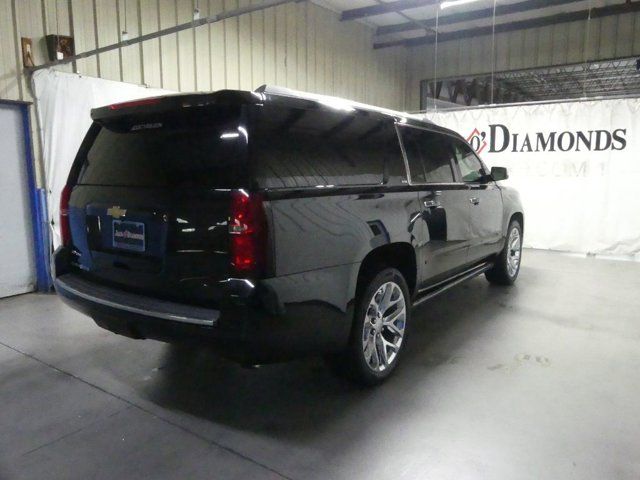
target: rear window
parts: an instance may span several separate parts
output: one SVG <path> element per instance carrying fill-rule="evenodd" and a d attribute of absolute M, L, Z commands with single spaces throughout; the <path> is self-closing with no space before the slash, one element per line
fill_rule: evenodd
<path fill-rule="evenodd" d="M 255 123 L 255 135 L 252 140 L 252 165 L 253 173 L 260 187 L 276 189 L 327 186 L 376 185 L 383 183 L 385 162 L 394 162 L 401 165 L 401 153 L 396 132 L 391 121 L 385 121 L 377 115 L 371 115 L 365 112 L 346 112 L 330 108 L 301 109 L 267 106 L 259 109 Z"/>
<path fill-rule="evenodd" d="M 209 107 L 205 108 L 144 116 L 127 116 L 101 123 L 89 148 L 80 153 L 81 169 L 77 184 L 113 186 L 236 188 L 246 186 L 246 167 L 244 163 L 247 141 L 246 132 L 240 124 L 240 107 Z"/>

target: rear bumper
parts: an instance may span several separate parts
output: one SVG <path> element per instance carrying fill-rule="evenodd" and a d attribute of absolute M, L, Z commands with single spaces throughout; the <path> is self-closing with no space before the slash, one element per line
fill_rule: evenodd
<path fill-rule="evenodd" d="M 339 351 L 345 347 L 350 333 L 352 313 L 352 296 L 338 278 L 347 283 L 352 267 L 348 266 L 314 272 L 269 279 L 254 283 L 243 280 L 227 280 L 225 288 L 227 293 L 218 310 L 178 303 L 136 294 L 99 284 L 79 273 L 60 268 L 61 259 L 58 252 L 55 288 L 62 300 L 73 308 L 89 316 L 101 327 L 118 334 L 137 339 L 154 339 L 167 342 L 194 343 L 212 346 L 228 357 L 244 363 L 264 363 Z"/>
<path fill-rule="evenodd" d="M 209 309 L 160 300 L 110 288 L 90 282 L 77 275 L 67 274 L 56 279 L 55 284 L 56 291 L 64 298 L 76 302 L 81 302 L 128 314 L 132 314 L 145 317 L 207 327 L 214 327 L 217 323 L 221 313 L 217 310 Z"/>
<path fill-rule="evenodd" d="M 55 289 L 61 299 L 68 305 L 92 318 L 98 326 L 124 336 L 136 339 L 154 339 L 166 342 L 210 343 L 214 344 L 218 341 L 241 341 L 243 332 L 239 329 L 225 330 L 219 328 L 220 320 L 220 311 L 159 300 L 149 297 L 133 294 L 84 280 L 81 276 L 73 273 L 67 273 L 57 277 L 54 282 Z"/>

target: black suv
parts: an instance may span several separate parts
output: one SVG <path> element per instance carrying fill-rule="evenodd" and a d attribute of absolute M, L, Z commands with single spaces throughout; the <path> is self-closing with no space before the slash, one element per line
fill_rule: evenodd
<path fill-rule="evenodd" d="M 302 355 L 322 354 L 361 383 L 376 383 L 387 377 L 397 365 L 411 327 L 411 308 L 466 279 L 484 273 L 491 283 L 513 284 L 519 272 L 524 215 L 516 192 L 495 182 L 507 178 L 504 168 L 487 169 L 469 146 L 458 134 L 408 115 L 337 99 L 263 86 L 255 92 L 234 91 L 168 96 L 117 104 L 92 110 L 93 124 L 82 144 L 61 197 L 60 226 L 62 245 L 54 254 L 55 289 L 68 304 L 92 317 L 99 326 L 129 337 L 176 341 L 195 340 L 216 346 L 226 355 L 247 365 L 283 360 Z"/>

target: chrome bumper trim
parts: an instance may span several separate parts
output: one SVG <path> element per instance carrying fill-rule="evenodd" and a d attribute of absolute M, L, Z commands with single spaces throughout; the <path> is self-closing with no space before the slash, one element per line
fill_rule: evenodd
<path fill-rule="evenodd" d="M 75 296 L 100 305 L 140 315 L 178 322 L 204 326 L 215 326 L 220 315 L 220 311 L 165 301 L 117 290 L 102 286 L 92 284 L 80 278 L 74 274 L 65 274 L 55 279 L 55 287 L 57 291 L 62 290 L 71 296 Z M 105 298 L 107 296 L 112 298 Z"/>

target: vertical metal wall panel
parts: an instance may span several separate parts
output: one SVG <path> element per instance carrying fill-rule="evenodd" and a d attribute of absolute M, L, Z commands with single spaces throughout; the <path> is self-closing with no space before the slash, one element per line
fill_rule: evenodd
<path fill-rule="evenodd" d="M 265 43 L 264 36 L 264 30 L 265 20 L 263 11 L 258 11 L 250 15 L 251 27 L 251 34 L 250 43 L 251 47 L 252 77 L 253 89 L 261 85 L 266 83 L 265 78 L 265 56 L 264 47 Z M 253 0 L 252 5 L 259 5 L 261 2 L 257 0 Z"/>
<path fill-rule="evenodd" d="M 195 78 L 195 66 L 194 51 L 195 29 L 188 29 L 177 33 L 179 86 L 181 91 L 196 91 Z M 176 24 L 183 24 L 193 21 L 193 15 L 194 5 L 193 0 L 175 0 L 176 10 Z"/>
<path fill-rule="evenodd" d="M 601 58 L 599 56 L 600 48 L 599 50 L 600 40 L 600 19 L 594 19 L 589 22 L 588 28 L 583 29 L 584 34 L 583 37 L 585 40 L 585 44 L 582 62 L 587 56 L 589 59 L 596 58 Z"/>
<path fill-rule="evenodd" d="M 264 29 L 263 33 L 264 43 L 263 47 L 264 53 L 264 82 L 267 84 L 276 84 L 276 10 L 273 8 L 263 11 L 264 19 Z"/>
<path fill-rule="evenodd" d="M 17 99 L 20 97 L 20 92 L 19 83 L 21 80 L 21 75 L 20 70 L 22 66 L 20 39 L 14 36 L 14 30 L 12 10 L 12 0 L 0 0 L 0 42 L 3 46 L 0 50 L 0 98 Z"/>
<path fill-rule="evenodd" d="M 225 32 L 225 53 L 226 75 L 226 88 L 237 89 L 240 83 L 239 78 L 239 27 L 237 18 L 224 20 Z M 225 10 L 232 10 L 238 8 L 238 0 L 225 0 Z"/>
<path fill-rule="evenodd" d="M 536 29 L 538 33 L 538 49 L 537 62 L 532 64 L 536 66 L 548 65 L 552 64 L 553 46 L 553 35 L 554 31 L 552 26 L 547 26 Z"/>
<path fill-rule="evenodd" d="M 162 88 L 173 90 L 180 90 L 180 84 L 178 72 L 178 57 L 177 34 L 173 34 L 160 37 Z M 159 0 L 159 8 L 160 28 L 162 29 L 171 27 L 177 25 L 176 12 L 176 3 L 172 0 Z"/>
<path fill-rule="evenodd" d="M 616 29 L 616 46 L 615 57 L 623 57 L 632 55 L 633 49 L 633 41 L 627 41 L 633 38 L 635 15 L 627 15 L 618 17 Z"/>
<path fill-rule="evenodd" d="M 367 72 L 367 68 L 371 59 L 370 52 L 372 51 L 370 47 L 372 39 L 370 34 L 361 35 L 359 44 L 360 52 L 358 65 L 356 75 L 358 78 L 362 78 L 363 72 Z M 359 87 L 358 98 L 367 98 L 367 81 L 359 81 L 360 89 Z M 403 78 L 401 82 L 403 86 L 406 82 L 406 78 Z M 365 29 L 365 33 L 368 33 Z"/>
<path fill-rule="evenodd" d="M 325 28 L 324 17 L 324 10 L 318 10 L 314 9 L 314 16 L 315 46 L 315 63 L 314 80 L 316 91 L 327 91 L 325 74 L 326 72 L 325 66 L 326 58 L 326 41 L 327 37 Z"/>
<path fill-rule="evenodd" d="M 119 41 L 117 6 L 117 0 L 97 0 L 95 3 L 95 11 L 97 31 L 98 46 L 113 44 Z M 98 58 L 100 69 L 100 77 L 107 79 L 121 81 L 121 76 L 119 51 L 110 51 L 99 55 Z"/>
<path fill-rule="evenodd" d="M 494 49 L 495 47 L 495 70 L 505 70 L 509 68 L 509 48 L 510 34 L 506 33 L 496 34 Z M 447 44 L 452 42 L 448 42 L 442 44 L 442 51 L 449 49 Z M 448 76 L 455 75 L 454 71 L 448 70 L 445 75 Z M 491 62 L 488 62 L 489 71 L 491 68 Z"/>
<path fill-rule="evenodd" d="M 510 57 L 509 61 L 510 65 L 510 68 L 522 68 L 525 63 L 527 59 L 525 51 L 525 31 L 521 31 L 519 32 L 514 32 L 513 40 L 510 44 Z"/>
<path fill-rule="evenodd" d="M 580 23 L 572 22 L 568 27 L 567 55 L 564 60 L 568 63 L 577 63 L 584 60 L 584 35 Z"/>
<path fill-rule="evenodd" d="M 456 68 L 458 69 L 463 68 L 464 65 L 471 66 L 471 57 L 473 50 L 473 45 L 467 46 L 463 45 L 459 42 L 457 45 L 458 50 L 457 57 L 457 63 Z"/>
<path fill-rule="evenodd" d="M 598 54 L 600 58 L 611 58 L 615 56 L 617 35 L 616 36 L 617 21 L 617 17 L 608 17 L 600 19 L 600 45 Z"/>
<path fill-rule="evenodd" d="M 162 87 L 161 70 L 161 63 L 160 58 L 161 54 L 160 47 L 160 39 L 155 39 L 141 43 L 142 55 L 142 62 L 141 67 L 142 83 L 151 87 L 159 88 Z M 158 0 L 138 0 L 138 4 L 140 15 L 139 19 L 141 34 L 151 33 L 159 30 Z"/>
<path fill-rule="evenodd" d="M 72 0 L 73 22 L 74 39 L 76 52 L 88 51 L 96 48 L 96 38 L 94 16 L 93 2 L 85 0 Z M 90 57 L 92 58 L 81 59 L 76 62 L 78 72 L 90 76 L 98 76 L 97 57 Z"/>
<path fill-rule="evenodd" d="M 637 12 L 634 18 L 634 33 L 632 39 L 633 37 L 633 52 L 640 52 L 640 12 Z"/>
<path fill-rule="evenodd" d="M 566 63 L 568 44 L 568 26 L 563 24 L 553 26 L 553 37 L 552 60 L 551 59 L 552 64 L 562 64 Z"/>
<path fill-rule="evenodd" d="M 524 32 L 523 61 L 523 65 L 537 64 L 537 57 L 538 53 L 537 32 L 535 29 L 529 29 Z M 486 51 L 490 52 L 490 48 Z"/>
<path fill-rule="evenodd" d="M 283 6 L 285 13 L 285 21 L 284 28 L 286 32 L 286 42 L 284 46 L 285 54 L 285 60 L 286 78 L 284 86 L 295 89 L 298 88 L 297 81 L 297 35 L 296 14 L 295 5 L 291 3 Z"/>
<path fill-rule="evenodd" d="M 307 90 L 307 77 L 308 73 L 307 66 L 307 58 L 308 52 L 307 41 L 306 10 L 309 5 L 305 2 L 291 5 L 295 10 L 296 15 L 297 39 L 297 55 L 296 59 L 297 71 L 297 88 L 301 90 Z"/>
<path fill-rule="evenodd" d="M 353 58 L 349 56 L 350 39 L 345 28 L 349 24 L 343 23 L 338 26 L 336 38 L 338 45 L 344 45 L 344 47 L 336 50 L 336 57 L 334 67 L 336 70 L 337 76 L 335 82 L 336 91 L 338 95 L 347 98 L 351 96 L 351 78 L 349 78 L 347 57 Z"/>
<path fill-rule="evenodd" d="M 310 6 L 305 3 L 304 6 L 304 20 L 305 30 L 304 30 L 306 54 L 304 61 L 306 64 L 306 88 L 311 91 L 315 89 L 315 81 L 314 83 L 316 54 L 315 37 L 316 32 L 315 27 L 315 19 L 313 15 L 313 8 L 309 8 Z"/>
<path fill-rule="evenodd" d="M 226 57 L 225 34 L 225 26 L 224 22 L 219 22 L 209 25 L 210 37 L 210 64 L 211 90 L 218 90 L 226 88 Z M 216 14 L 224 11 L 224 0 L 209 0 L 209 8 L 210 14 Z"/>
<path fill-rule="evenodd" d="M 32 38 L 33 42 L 32 48 L 33 60 L 37 64 L 47 61 L 46 48 L 43 48 L 44 25 L 42 3 L 38 0 L 22 0 L 18 2 L 13 0 L 15 5 L 15 17 L 14 22 L 18 27 L 15 42 L 16 47 L 15 54 L 20 70 L 22 69 L 22 61 L 21 54 L 20 37 L 27 37 Z M 24 75 L 20 75 L 18 90 L 22 100 L 31 101 L 32 97 L 27 79 Z M 4 72 L 0 72 L 1 77 Z"/>
<path fill-rule="evenodd" d="M 142 79 L 141 50 L 142 44 L 136 44 L 122 48 L 120 53 L 122 77 L 123 82 L 139 84 L 143 83 Z M 140 24 L 138 16 L 137 0 L 117 0 L 119 3 L 120 32 L 127 31 L 129 39 L 137 37 L 141 34 L 139 28 Z"/>
<path fill-rule="evenodd" d="M 57 21 L 59 21 L 59 12 L 56 11 L 58 6 L 57 0 L 42 0 L 41 2 L 42 6 L 44 31 L 45 35 L 51 32 L 57 32 L 61 34 L 69 34 L 68 21 L 66 27 L 58 29 Z"/>
<path fill-rule="evenodd" d="M 336 49 L 337 45 L 337 40 L 335 34 L 331 31 L 330 12 L 325 12 L 324 19 L 323 17 L 325 31 L 324 32 L 325 42 L 325 47 L 324 51 L 325 55 L 324 70 L 325 85 L 324 87 L 326 92 L 336 92 L 335 85 L 336 80 L 335 77 L 335 73 L 336 73 L 334 64 L 337 53 Z"/>
<path fill-rule="evenodd" d="M 245 90 L 252 90 L 256 87 L 253 87 L 252 62 L 252 28 L 250 15 L 243 15 L 238 20 L 238 37 L 239 59 L 239 88 Z M 238 6 L 242 8 L 251 5 L 251 0 L 239 0 Z"/>
<path fill-rule="evenodd" d="M 195 91 L 207 91 L 211 90 L 211 60 L 209 36 L 210 29 L 208 26 L 195 29 L 194 34 L 194 44 L 193 55 L 195 82 Z M 196 0 L 193 5 L 199 9 L 201 18 L 209 15 L 209 6 L 207 0 Z"/>
<path fill-rule="evenodd" d="M 275 83 L 282 86 L 286 85 L 286 57 L 287 53 L 286 48 L 286 6 L 279 6 L 274 8 L 275 16 L 274 20 L 275 24 L 275 42 L 274 46 L 275 56 Z"/>

